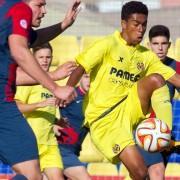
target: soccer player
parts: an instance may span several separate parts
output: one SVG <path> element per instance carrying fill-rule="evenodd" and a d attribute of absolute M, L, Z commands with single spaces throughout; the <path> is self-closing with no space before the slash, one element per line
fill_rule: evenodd
<path fill-rule="evenodd" d="M 178 71 L 178 67 L 180 67 L 180 62 L 177 61 L 167 56 L 168 52 L 169 49 L 171 45 L 170 38 L 170 33 L 168 27 L 167 27 L 163 25 L 156 25 L 152 27 L 151 28 L 149 31 L 149 42 L 148 44 L 151 50 L 155 53 L 163 63 L 164 64 L 170 67 L 176 71 L 176 72 Z M 169 89 L 171 102 L 174 96 L 175 92 L 176 89 L 179 93 L 180 92 L 180 88 L 177 88 L 172 84 L 168 82 L 167 83 Z"/>
<path fill-rule="evenodd" d="M 169 126 L 171 129 L 172 112 L 168 88 L 165 81 L 166 80 L 178 87 L 180 87 L 180 75 L 176 74 L 174 70 L 162 63 L 153 52 L 138 44 L 142 41 L 147 26 L 148 10 L 146 5 L 138 1 L 130 1 L 123 5 L 121 13 L 121 22 L 122 32 L 115 31 L 115 33 L 106 37 L 102 40 L 98 41 L 76 57 L 76 60 L 79 65 L 72 73 L 67 83 L 70 86 L 74 87 L 84 73 L 90 73 L 90 88 L 85 99 L 85 126 L 89 128 L 92 140 L 97 147 L 109 161 L 116 163 L 121 160 L 127 168 L 132 178 L 138 180 L 145 180 L 148 174 L 148 170 L 141 155 L 138 151 L 133 138 L 133 130 L 141 120 L 145 119 L 150 107 L 152 106 L 158 118 L 164 120 Z"/>
<path fill-rule="evenodd" d="M 0 60 L 0 111 L 1 115 L 0 122 L 0 133 L 1 137 L 0 142 L 0 153 L 1 159 L 12 167 L 15 172 L 21 174 L 24 179 L 27 178 L 31 180 L 39 180 L 42 178 L 39 166 L 37 146 L 36 139 L 31 129 L 18 109 L 13 99 L 15 91 L 16 67 L 19 66 L 28 74 L 39 82 L 57 97 L 64 99 L 67 103 L 74 99 L 76 95 L 73 88 L 67 86 L 61 87 L 56 84 L 44 70 L 42 70 L 30 51 L 28 46 L 41 44 L 49 41 L 61 33 L 73 23 L 77 15 L 80 2 L 79 0 L 74 1 L 65 18 L 62 22 L 52 26 L 34 31 L 31 27 L 39 27 L 42 19 L 46 13 L 45 4 L 46 6 L 46 0 L 4 0 L 0 2 Z M 68 93 L 72 94 L 70 97 Z"/>
<path fill-rule="evenodd" d="M 57 135 L 59 143 L 59 147 L 61 152 L 64 168 L 64 174 L 68 179 L 85 180 L 89 180 L 91 179 L 86 169 L 87 163 L 83 163 L 78 159 L 79 153 L 81 149 L 81 145 L 88 131 L 87 128 L 83 127 L 82 126 L 84 118 L 82 107 L 83 105 L 83 99 L 89 88 L 90 82 L 89 75 L 84 73 L 81 79 L 79 85 L 76 89 L 77 95 L 78 95 L 75 100 L 70 103 L 67 107 L 63 108 L 60 109 L 60 113 L 62 118 L 66 120 L 65 124 L 63 129 L 62 130 L 59 126 L 55 126 L 54 129 Z M 62 122 L 61 121 L 58 123 L 62 124 Z M 59 129 L 60 133 L 59 135 L 58 131 Z"/>
<path fill-rule="evenodd" d="M 164 64 L 170 67 L 176 71 L 177 71 L 178 64 L 180 64 L 180 63 L 171 58 L 167 56 L 168 50 L 171 44 L 169 40 L 170 40 L 170 33 L 168 27 L 167 27 L 163 25 L 156 25 L 152 27 L 151 28 L 149 32 L 149 42 L 148 44 L 150 48 L 159 58 L 163 63 Z M 164 177 L 165 173 L 165 166 L 163 160 L 162 154 L 158 152 L 156 153 L 150 153 L 145 151 L 141 148 L 139 148 L 140 150 L 140 152 L 144 159 L 148 168 L 149 175 L 151 180 L 162 180 L 166 177 Z M 179 92 L 180 90 L 180 89 L 177 88 L 172 84 L 168 82 L 167 83 L 169 89 L 171 102 L 174 96 L 175 92 L 175 90 L 176 88 Z M 167 163 L 165 158 L 165 164 Z M 168 155 L 170 153 L 169 151 Z"/>
<path fill-rule="evenodd" d="M 18 86 L 16 91 L 15 98 L 17 105 L 19 109 L 24 115 L 24 116 L 33 130 L 37 140 L 41 171 L 47 176 L 49 180 L 56 180 L 63 179 L 62 170 L 63 166 L 61 158 L 59 152 L 57 141 L 53 131 L 53 126 L 55 122 L 56 118 L 56 114 L 55 97 L 46 89 L 40 85 L 36 85 L 32 86 Z M 52 48 L 49 43 L 47 43 L 33 48 L 33 53 L 37 61 L 40 65 L 43 70 L 47 72 L 49 69 L 52 59 Z M 66 76 L 66 71 L 64 76 Z"/>

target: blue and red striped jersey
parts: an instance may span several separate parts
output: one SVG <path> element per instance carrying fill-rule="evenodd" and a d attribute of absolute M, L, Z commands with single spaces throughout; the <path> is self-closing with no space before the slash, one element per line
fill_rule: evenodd
<path fill-rule="evenodd" d="M 16 62 L 12 59 L 8 42 L 8 39 L 10 35 L 15 34 L 23 36 L 29 39 L 30 34 L 31 30 L 32 15 L 32 11 L 30 7 L 26 4 L 19 0 L 0 0 L 0 100 L 7 101 L 12 101 L 14 96 L 15 91 L 15 87 L 16 71 L 17 66 Z"/>

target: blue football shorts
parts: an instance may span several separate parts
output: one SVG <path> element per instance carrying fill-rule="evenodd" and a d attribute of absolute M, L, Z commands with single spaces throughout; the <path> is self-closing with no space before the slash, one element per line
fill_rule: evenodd
<path fill-rule="evenodd" d="M 24 117 L 23 116 L 21 112 L 19 111 L 15 102 L 2 102 L 1 100 L 0 105 L 0 159 L 5 163 L 10 165 L 11 166 L 16 164 L 22 162 L 35 159 L 38 159 L 38 151 L 36 139 L 34 134 L 31 128 Z"/>

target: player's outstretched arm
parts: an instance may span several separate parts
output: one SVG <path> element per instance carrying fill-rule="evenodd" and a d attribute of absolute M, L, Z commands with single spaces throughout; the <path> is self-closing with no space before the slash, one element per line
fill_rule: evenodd
<path fill-rule="evenodd" d="M 52 97 L 54 98 L 49 98 L 43 101 L 35 103 L 29 104 L 27 104 L 17 99 L 16 98 L 16 103 L 18 107 L 18 109 L 19 109 L 21 113 L 30 113 L 34 111 L 39 108 L 42 108 L 48 106 L 55 106 L 56 98 Z"/>
<path fill-rule="evenodd" d="M 85 71 L 85 70 L 80 64 L 71 74 L 68 80 L 66 85 L 69 87 L 74 88 L 80 80 Z M 62 99 L 61 98 L 57 104 L 61 107 L 64 107 L 69 103 L 67 102 Z"/>
<path fill-rule="evenodd" d="M 80 64 L 71 74 L 67 82 L 67 85 L 73 87 L 75 87 L 80 80 L 85 71 L 85 70 Z"/>
<path fill-rule="evenodd" d="M 58 67 L 53 71 L 49 73 L 52 79 L 55 80 L 61 80 L 67 77 L 75 70 L 77 66 L 75 62 L 73 61 L 69 61 L 63 64 Z"/>
<path fill-rule="evenodd" d="M 50 72 L 48 72 L 49 75 L 54 81 L 63 79 L 69 76 L 76 67 L 77 67 L 75 62 L 71 61 L 69 61 L 63 64 L 58 67 L 54 71 Z M 37 80 L 34 79 L 22 70 L 23 69 L 19 67 L 17 68 L 16 77 L 16 85 L 34 85 L 39 84 Z"/>
<path fill-rule="evenodd" d="M 66 85 L 70 87 L 74 88 L 80 80 L 85 71 L 85 70 L 80 64 L 71 74 L 68 80 Z M 62 107 L 67 106 L 65 105 L 69 102 L 64 101 L 61 99 L 59 103 L 59 106 Z"/>
<path fill-rule="evenodd" d="M 68 103 L 73 100 L 76 96 L 76 94 L 74 88 L 67 86 L 61 87 L 56 84 L 45 71 L 43 71 L 41 67 L 39 65 L 30 51 L 28 47 L 28 43 L 26 38 L 22 36 L 14 34 L 12 35 L 10 35 L 8 41 L 9 41 L 9 45 L 12 57 L 23 70 L 34 79 L 36 80 L 51 92 L 58 98 L 61 99 L 63 99 Z"/>
<path fill-rule="evenodd" d="M 80 7 L 79 9 L 81 2 L 80 0 L 74 0 L 71 6 L 68 10 L 63 21 L 61 23 L 61 30 L 63 31 L 67 28 L 73 24 L 76 19 L 77 16 L 80 10 Z"/>
<path fill-rule="evenodd" d="M 37 46 L 37 45 L 45 43 L 53 39 L 60 34 L 66 29 L 72 25 L 76 19 L 77 16 L 80 10 L 79 6 L 80 6 L 81 1 L 79 0 L 74 0 L 71 6 L 68 10 L 63 21 L 57 24 L 44 28 L 36 30 L 37 35 L 36 40 L 32 45 L 32 47 Z"/>

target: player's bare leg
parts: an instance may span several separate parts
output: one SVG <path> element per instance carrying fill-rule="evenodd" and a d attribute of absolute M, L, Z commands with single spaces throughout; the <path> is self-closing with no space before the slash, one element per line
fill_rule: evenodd
<path fill-rule="evenodd" d="M 164 180 L 165 179 L 164 174 L 165 176 L 165 167 L 163 162 L 162 162 L 155 164 L 151 165 L 148 169 L 150 179 L 153 180 L 158 180 L 156 179 L 160 180 Z"/>
<path fill-rule="evenodd" d="M 18 163 L 12 166 L 12 168 L 16 173 L 24 175 L 26 177 L 27 177 L 28 180 L 42 180 L 42 177 L 40 169 L 39 162 L 38 160 L 30 160 L 28 161 L 23 162 L 19 163 Z"/>
<path fill-rule="evenodd" d="M 84 180 L 91 180 L 91 179 L 85 167 L 81 166 L 78 166 L 74 167 L 66 168 L 64 171 L 65 176 L 69 178 L 69 179 Z"/>
<path fill-rule="evenodd" d="M 47 168 L 44 170 L 44 174 L 46 175 L 48 180 L 64 180 L 63 173 L 61 169 L 57 168 Z"/>
<path fill-rule="evenodd" d="M 135 145 L 131 145 L 133 146 L 128 146 L 121 152 L 119 156 L 120 160 L 121 160 L 128 170 L 133 180 L 147 180 L 148 178 L 148 170 L 143 159 Z"/>

